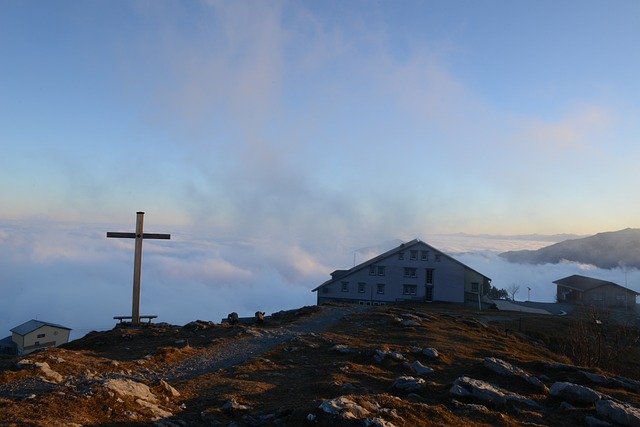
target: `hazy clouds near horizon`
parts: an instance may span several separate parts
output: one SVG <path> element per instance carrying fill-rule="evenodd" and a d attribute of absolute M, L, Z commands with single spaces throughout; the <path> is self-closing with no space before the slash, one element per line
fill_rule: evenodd
<path fill-rule="evenodd" d="M 300 242 L 288 235 L 279 240 L 241 239 L 210 236 L 200 231 L 181 229 L 172 233 L 171 241 L 149 241 L 144 242 L 141 313 L 158 315 L 158 321 L 181 325 L 196 319 L 218 321 L 232 310 L 245 317 L 260 309 L 268 313 L 315 304 L 315 294 L 310 291 L 329 278 L 332 270 L 349 268 L 394 246 L 396 242 L 371 241 L 369 247 L 358 242 L 333 241 L 328 238 L 323 241 Z M 91 330 L 111 329 L 115 323 L 113 315 L 128 315 L 131 311 L 133 239 L 106 239 L 106 231 L 125 231 L 106 225 L 22 224 L 0 224 L 0 290 L 4 297 L 0 305 L 0 338 L 10 334 L 9 329 L 33 318 L 61 324 L 74 329 L 72 337 L 76 338 Z M 416 236 L 491 278 L 495 287 L 505 288 L 512 284 L 521 285 L 515 299 L 524 300 L 528 296 L 527 287 L 531 287 L 531 300 L 551 302 L 555 296 L 554 280 L 577 273 L 625 284 L 625 273 L 619 269 L 605 270 L 574 263 L 536 266 L 507 263 L 496 254 L 506 250 L 533 249 L 553 243 L 548 241 L 504 236 L 455 235 Z M 627 271 L 626 279 L 631 289 L 639 290 L 635 280 L 639 277 L 636 269 Z M 150 232 L 171 232 L 163 229 Z"/>

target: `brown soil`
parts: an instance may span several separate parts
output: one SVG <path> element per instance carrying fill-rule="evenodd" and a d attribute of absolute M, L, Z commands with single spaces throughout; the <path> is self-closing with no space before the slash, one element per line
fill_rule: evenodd
<path fill-rule="evenodd" d="M 564 345 L 586 313 L 563 317 L 488 311 L 479 313 L 471 307 L 440 304 L 402 304 L 371 308 L 336 306 L 308 307 L 272 316 L 262 326 L 223 325 L 199 321 L 184 326 L 158 325 L 134 329 L 120 328 L 88 335 L 64 346 L 20 357 L 3 357 L 0 364 L 0 426 L 138 426 L 147 425 L 176 426 L 365 425 L 363 420 L 350 420 L 323 412 L 318 406 L 325 400 L 345 396 L 366 407 L 376 404 L 383 409 L 370 416 L 397 426 L 459 426 L 584 425 L 585 415 L 596 415 L 593 406 L 577 407 L 570 411 L 560 408 L 560 403 L 525 382 L 494 374 L 482 365 L 486 357 L 498 357 L 544 380 L 548 387 L 555 381 L 579 381 L 582 377 L 577 369 L 549 369 L 548 364 L 574 364 L 576 347 Z M 480 379 L 531 398 L 541 405 L 536 410 L 525 407 L 489 408 L 486 412 L 457 407 L 448 393 L 454 381 L 462 375 Z M 606 363 L 603 353 L 618 353 L 618 362 L 606 366 L 610 373 L 593 367 L 588 371 L 640 380 L 639 350 L 630 327 L 625 334 L 610 332 L 599 342 L 600 367 Z M 171 416 L 161 418 L 143 410 L 136 400 L 118 397 L 100 385 L 108 378 L 128 378 L 148 385 Z M 391 387 L 396 377 L 415 374 L 401 362 L 386 358 L 381 362 L 375 361 L 376 350 L 401 352 L 410 362 L 417 360 L 436 371 L 424 377 L 428 385 L 418 393 L 409 394 Z M 15 364 L 22 359 L 46 363 L 65 380 L 54 383 L 37 369 Z M 622 389 L 588 386 L 639 407 L 639 394 Z M 228 410 L 221 409 L 231 398 L 251 408 Z M 429 347 L 437 349 L 441 357 L 431 360 L 417 351 Z M 181 395 L 176 397 L 161 387 L 160 380 L 167 380 Z M 417 326 L 403 326 L 400 319 L 416 321 Z M 336 344 L 353 351 L 336 351 Z"/>

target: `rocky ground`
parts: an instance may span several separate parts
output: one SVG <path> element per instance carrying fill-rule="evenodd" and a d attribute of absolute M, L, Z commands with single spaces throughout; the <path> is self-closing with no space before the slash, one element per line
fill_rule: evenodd
<path fill-rule="evenodd" d="M 379 307 L 341 306 L 310 307 L 272 314 L 263 325 L 226 325 L 200 320 L 181 326 L 162 324 L 135 329 L 117 328 L 106 332 L 92 333 L 65 346 L 20 357 L 6 357 L 0 361 L 0 426 L 341 426 L 596 426 L 619 425 L 640 426 L 640 356 L 636 325 L 609 325 L 605 315 L 594 322 L 594 314 L 578 310 L 564 317 L 491 311 L 479 312 L 470 307 L 436 304 L 402 304 Z"/>

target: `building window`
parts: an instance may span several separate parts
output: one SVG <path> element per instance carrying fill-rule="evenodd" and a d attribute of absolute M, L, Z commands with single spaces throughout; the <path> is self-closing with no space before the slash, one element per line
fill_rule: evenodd
<path fill-rule="evenodd" d="M 377 285 L 377 294 L 384 294 L 385 286 L 384 284 L 380 283 L 378 284 Z"/>
<path fill-rule="evenodd" d="M 479 284 L 478 282 L 475 282 L 471 283 L 471 292 L 476 293 L 480 292 L 479 291 Z"/>
<path fill-rule="evenodd" d="M 369 268 L 369 275 L 376 275 L 376 267 L 375 265 L 371 265 Z"/>
<path fill-rule="evenodd" d="M 348 281 L 344 281 L 342 282 L 341 283 L 341 291 L 343 292 L 347 292 L 349 291 L 348 287 L 349 283 Z"/>
<path fill-rule="evenodd" d="M 410 259 L 413 260 L 417 260 L 418 258 L 418 251 L 416 250 L 411 250 L 410 253 Z"/>
<path fill-rule="evenodd" d="M 406 295 L 416 295 L 417 290 L 417 286 L 415 285 L 404 285 L 403 288 L 403 294 Z"/>
<path fill-rule="evenodd" d="M 365 282 L 359 282 L 358 285 L 358 291 L 359 293 L 363 293 L 365 292 L 365 288 L 366 284 Z"/>
<path fill-rule="evenodd" d="M 37 346 L 41 344 L 40 343 L 39 341 L 35 341 L 34 344 L 35 345 Z"/>
<path fill-rule="evenodd" d="M 429 251 L 423 250 L 421 252 L 421 260 L 426 261 L 428 261 L 428 255 Z"/>
<path fill-rule="evenodd" d="M 415 268 L 404 268 L 404 277 L 408 277 L 413 278 L 417 277 L 417 269 Z"/>
<path fill-rule="evenodd" d="M 621 301 L 625 300 L 626 299 L 624 294 L 619 293 L 617 294 L 616 295 L 616 300 Z"/>
<path fill-rule="evenodd" d="M 400 252 L 398 255 L 398 259 L 400 260 L 404 260 L 404 252 Z"/>
<path fill-rule="evenodd" d="M 323 289 L 323 293 L 326 294 L 330 293 L 329 292 L 329 287 L 327 286 L 326 285 Z"/>
<path fill-rule="evenodd" d="M 440 262 L 441 260 L 441 255 L 439 254 L 435 254 L 434 257 L 435 262 Z"/>
<path fill-rule="evenodd" d="M 433 283 L 434 269 L 426 269 L 426 278 L 425 283 L 428 285 L 432 285 Z"/>
<path fill-rule="evenodd" d="M 39 334 L 38 333 L 37 338 L 44 338 L 45 336 L 45 334 Z"/>
<path fill-rule="evenodd" d="M 598 293 L 593 293 L 592 298 L 593 301 L 601 301 L 603 300 L 603 296 L 602 293 L 596 292 Z"/>
<path fill-rule="evenodd" d="M 377 269 L 377 275 L 380 276 L 384 276 L 385 274 L 385 267 L 383 266 L 378 266 Z"/>

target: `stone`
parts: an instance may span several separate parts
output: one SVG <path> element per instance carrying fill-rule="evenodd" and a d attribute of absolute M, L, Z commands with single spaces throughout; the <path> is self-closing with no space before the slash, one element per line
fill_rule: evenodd
<path fill-rule="evenodd" d="M 518 394 L 500 388 L 492 384 L 464 376 L 457 378 L 449 392 L 454 397 L 469 398 L 474 399 L 484 404 L 488 404 L 492 406 L 500 408 L 505 407 L 508 402 L 513 402 L 523 404 L 532 407 L 540 406 L 534 401 Z"/>
<path fill-rule="evenodd" d="M 162 408 L 156 404 L 142 399 L 136 399 L 135 402 L 139 405 L 149 410 L 152 414 L 152 421 L 156 421 L 163 418 L 167 418 L 173 416 L 172 413 Z"/>
<path fill-rule="evenodd" d="M 548 390 L 545 384 L 538 379 L 528 374 L 520 368 L 500 359 L 491 357 L 489 358 L 485 358 L 484 362 L 484 366 L 488 369 L 500 375 L 511 377 L 518 377 L 542 391 L 547 392 Z"/>
<path fill-rule="evenodd" d="M 333 351 L 345 354 L 354 353 L 358 352 L 357 351 L 357 350 L 352 349 L 345 345 L 341 344 L 336 344 L 329 349 L 329 351 Z"/>
<path fill-rule="evenodd" d="M 596 402 L 596 411 L 599 416 L 620 425 L 635 427 L 640 427 L 640 409 L 627 403 L 619 402 L 607 399 L 603 399 Z"/>
<path fill-rule="evenodd" d="M 148 386 L 142 383 L 127 379 L 109 379 L 103 382 L 103 386 L 123 397 L 131 397 L 147 401 L 152 403 L 156 403 L 157 399 Z"/>
<path fill-rule="evenodd" d="M 172 396 L 175 397 L 179 397 L 180 393 L 174 388 L 164 380 L 160 380 L 160 386 Z"/>
<path fill-rule="evenodd" d="M 344 396 L 342 396 L 332 399 L 323 401 L 319 406 L 319 408 L 326 413 L 332 414 L 347 419 L 360 419 L 369 414 L 369 411 L 352 400 Z"/>
<path fill-rule="evenodd" d="M 426 382 L 421 378 L 417 378 L 409 376 L 403 376 L 396 378 L 396 379 L 391 387 L 409 392 L 415 392 L 420 391 L 426 386 Z"/>
<path fill-rule="evenodd" d="M 371 418 L 366 418 L 364 421 L 364 426 L 367 427 L 396 427 L 395 424 L 378 417 L 375 417 Z"/>
<path fill-rule="evenodd" d="M 235 398 L 230 398 L 229 400 L 222 405 L 221 409 L 224 411 L 245 410 L 251 409 L 251 405 L 247 405 L 241 404 L 234 399 Z"/>
<path fill-rule="evenodd" d="M 374 359 L 379 363 L 383 361 L 384 359 L 388 357 L 395 361 L 399 361 L 398 362 L 407 360 L 402 353 L 395 351 L 385 351 L 379 349 L 375 351 Z"/>
<path fill-rule="evenodd" d="M 614 426 L 610 423 L 589 415 L 585 417 L 585 424 L 589 427 L 610 427 Z"/>
<path fill-rule="evenodd" d="M 475 412 L 489 412 L 489 410 L 486 406 L 478 404 L 466 404 L 453 399 L 452 402 L 452 406 L 456 409 Z"/>
<path fill-rule="evenodd" d="M 431 374 L 435 371 L 431 368 L 423 365 L 418 361 L 416 361 L 412 363 L 405 362 L 403 366 L 410 368 L 415 371 L 415 373 L 419 376 L 430 374 Z"/>
<path fill-rule="evenodd" d="M 439 356 L 439 352 L 434 348 L 425 348 L 422 350 L 422 354 L 430 358 L 438 358 Z"/>
<path fill-rule="evenodd" d="M 561 398 L 574 403 L 594 403 L 598 400 L 609 397 L 590 388 L 583 386 L 567 382 L 555 382 L 549 391 L 550 396 Z"/>
<path fill-rule="evenodd" d="M 420 326 L 422 325 L 418 322 L 413 320 L 403 320 L 399 323 L 403 326 L 406 327 L 415 327 Z"/>
<path fill-rule="evenodd" d="M 21 368 L 34 368 L 40 370 L 45 377 L 49 382 L 59 383 L 63 381 L 64 377 L 60 374 L 52 369 L 48 363 L 44 362 L 36 362 L 29 359 L 22 359 L 15 364 Z"/>

